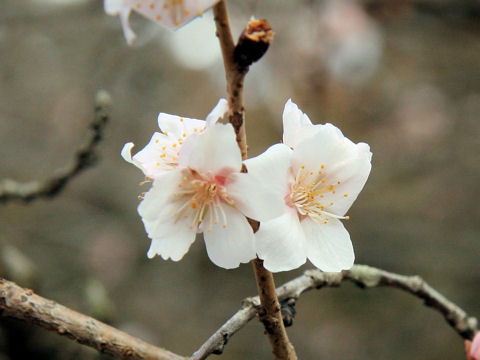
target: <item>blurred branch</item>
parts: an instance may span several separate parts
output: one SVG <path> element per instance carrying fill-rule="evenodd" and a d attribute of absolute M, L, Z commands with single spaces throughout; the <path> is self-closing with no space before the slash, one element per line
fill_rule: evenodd
<path fill-rule="evenodd" d="M 339 287 L 344 280 L 351 281 L 362 289 L 386 286 L 398 288 L 424 300 L 424 304 L 440 312 L 456 332 L 465 339 L 472 339 L 474 334 L 477 330 L 477 319 L 467 315 L 465 311 L 442 295 L 425 282 L 421 277 L 400 275 L 364 265 L 355 265 L 351 270 L 340 273 L 326 273 L 319 270 L 308 270 L 302 275 L 277 288 L 277 294 L 280 301 L 291 299 L 297 300 L 304 292 L 314 289 L 320 289 L 324 287 Z M 206 358 L 211 354 L 221 354 L 230 337 L 237 332 L 254 317 L 260 305 L 259 296 L 244 299 L 242 308 L 238 311 L 203 344 L 192 356 L 189 360 L 201 360 Z"/>
<path fill-rule="evenodd" d="M 165 360 L 185 360 L 185 358 L 158 347 L 152 345 L 92 318 L 74 311 L 57 303 L 34 294 L 32 290 L 22 288 L 14 283 L 0 278 L 0 312 L 2 316 L 19 319 L 29 323 L 35 324 L 49 330 L 55 331 L 60 335 L 66 336 L 79 343 L 95 349 L 102 353 L 108 354 L 120 359 Z"/>
<path fill-rule="evenodd" d="M 95 101 L 95 113 L 94 118 L 90 126 L 91 130 L 87 140 L 78 149 L 74 158 L 69 165 L 60 170 L 52 178 L 42 181 L 33 181 L 25 183 L 19 183 L 13 180 L 8 179 L 0 180 L 0 203 L 6 203 L 13 200 L 18 200 L 28 202 L 41 197 L 54 197 L 65 187 L 68 182 L 82 171 L 94 165 L 97 159 L 96 148 L 102 138 L 104 128 L 108 120 L 108 109 L 111 103 L 110 95 L 105 91 L 100 91 L 96 94 Z"/>

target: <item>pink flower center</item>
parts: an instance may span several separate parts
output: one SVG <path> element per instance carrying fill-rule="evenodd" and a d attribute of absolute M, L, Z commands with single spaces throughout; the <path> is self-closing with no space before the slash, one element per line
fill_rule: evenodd
<path fill-rule="evenodd" d="M 178 185 L 181 190 L 173 195 L 181 198 L 180 206 L 174 215 L 178 218 L 189 218 L 191 221 L 190 228 L 199 231 L 205 230 L 203 223 L 208 225 L 207 231 L 211 231 L 214 224 L 219 224 L 222 220 L 222 226 L 226 228 L 227 224 L 226 215 L 223 206 L 234 206 L 234 201 L 229 198 L 226 187 L 226 177 L 222 175 L 202 174 L 190 169 L 186 169 L 182 182 Z"/>

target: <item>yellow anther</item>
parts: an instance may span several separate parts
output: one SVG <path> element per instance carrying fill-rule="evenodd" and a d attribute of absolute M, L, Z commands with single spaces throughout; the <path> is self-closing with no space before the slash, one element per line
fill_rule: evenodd
<path fill-rule="evenodd" d="M 175 143 L 171 146 L 174 148 L 178 145 Z"/>
<path fill-rule="evenodd" d="M 349 220 L 350 218 L 350 216 L 345 216 L 345 220 Z"/>
<path fill-rule="evenodd" d="M 184 121 L 184 118 L 182 117 L 180 117 L 179 121 L 182 122 Z"/>
<path fill-rule="evenodd" d="M 149 7 L 151 8 L 149 9 L 154 9 L 155 7 L 155 3 L 151 2 L 153 3 L 150 3 Z"/>
<path fill-rule="evenodd" d="M 157 21 L 161 21 L 162 20 L 162 16 L 160 15 L 156 15 L 156 19 Z"/>
<path fill-rule="evenodd" d="M 157 139 L 156 138 L 155 143 L 159 143 L 159 139 Z"/>
<path fill-rule="evenodd" d="M 344 197 L 348 197 L 348 193 L 346 193 L 345 192 Z"/>
<path fill-rule="evenodd" d="M 326 183 L 326 179 L 322 179 L 321 181 L 322 183 Z"/>
<path fill-rule="evenodd" d="M 301 169 L 305 169 L 305 165 L 303 165 L 302 164 Z"/>
<path fill-rule="evenodd" d="M 163 152 L 160 156 L 161 158 L 165 158 L 166 156 L 165 152 L 164 154 Z"/>
<path fill-rule="evenodd" d="M 323 170 L 325 167 L 325 165 L 322 164 L 321 167 Z"/>
<path fill-rule="evenodd" d="M 156 166 L 160 166 L 160 163 L 158 162 L 156 162 Z"/>
<path fill-rule="evenodd" d="M 226 224 L 222 224 L 222 227 L 225 228 L 228 226 Z"/>
<path fill-rule="evenodd" d="M 186 133 L 183 133 L 182 136 L 185 137 L 187 136 Z"/>

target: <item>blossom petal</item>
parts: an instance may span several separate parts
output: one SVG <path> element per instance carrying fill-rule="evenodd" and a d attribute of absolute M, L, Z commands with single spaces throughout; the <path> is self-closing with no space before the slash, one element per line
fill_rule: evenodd
<path fill-rule="evenodd" d="M 228 102 L 225 98 L 221 98 L 217 104 L 211 112 L 207 115 L 206 120 L 207 126 L 213 125 L 215 123 L 220 119 L 224 117 L 227 112 L 229 111 Z"/>
<path fill-rule="evenodd" d="M 175 218 L 174 211 L 172 211 L 172 206 L 174 206 L 178 200 L 175 194 L 183 176 L 182 169 L 176 169 L 174 170 L 164 172 L 154 181 L 152 186 L 138 206 L 138 211 L 141 217 L 151 222 L 160 219 L 164 219 L 165 222 L 175 223 Z"/>
<path fill-rule="evenodd" d="M 161 237 L 153 238 L 149 249 L 147 255 L 149 258 L 153 258 L 154 256 L 159 255 L 166 261 L 170 258 L 174 261 L 180 261 L 188 251 L 191 245 L 195 240 L 196 232 L 190 229 L 187 224 L 181 224 L 187 226 L 178 226 L 178 223 L 177 226 L 168 228 L 171 230 L 167 232 Z"/>
<path fill-rule="evenodd" d="M 306 251 L 308 255 L 308 259 L 318 268 L 326 272 L 339 272 L 343 270 L 349 269 L 353 266 L 354 260 L 354 252 L 350 237 L 348 232 L 343 225 L 338 219 L 331 218 L 326 224 L 320 224 L 313 222 L 310 218 L 306 218 L 301 222 L 306 238 Z"/>
<path fill-rule="evenodd" d="M 118 15 L 124 6 L 124 1 L 122 0 L 104 0 L 104 6 L 105 12 L 109 15 Z"/>
<path fill-rule="evenodd" d="M 314 126 L 308 116 L 301 111 L 296 104 L 289 99 L 285 105 L 283 115 L 283 126 L 284 130 L 283 137 L 283 143 L 290 147 L 295 148 L 299 141 L 300 141 L 314 133 Z"/>
<path fill-rule="evenodd" d="M 222 206 L 227 220 L 227 226 L 223 228 L 222 224 L 213 225 L 211 231 L 204 231 L 204 237 L 208 255 L 212 262 L 218 266 L 229 269 L 238 267 L 240 263 L 246 263 L 256 257 L 255 246 L 255 240 L 253 231 L 247 220 L 239 211 L 232 207 L 228 206 Z"/>
<path fill-rule="evenodd" d="M 132 29 L 129 23 L 129 17 L 131 12 L 131 8 L 123 8 L 120 12 L 120 19 L 124 35 L 128 44 L 131 45 L 136 38 L 136 35 Z"/>
<path fill-rule="evenodd" d="M 165 27 L 173 30 L 183 25 L 201 15 L 206 10 L 214 5 L 219 0 L 188 0 L 176 1 L 154 0 L 127 0 L 131 7 L 136 11 L 147 18 Z"/>
<path fill-rule="evenodd" d="M 477 332 L 472 342 L 470 350 L 470 356 L 475 360 L 480 360 L 480 332 Z"/>
<path fill-rule="evenodd" d="M 235 139 L 235 133 L 231 124 L 226 124 L 218 123 L 207 128 L 201 136 L 190 136 L 185 142 L 180 152 L 179 162 L 180 166 L 188 167 L 195 170 L 200 173 L 206 173 L 210 172 L 214 174 L 227 173 L 233 171 L 238 171 L 242 168 L 241 154 Z"/>
<path fill-rule="evenodd" d="M 139 168 L 143 171 L 143 168 L 139 162 L 133 160 L 132 157 L 131 152 L 134 146 L 135 145 L 131 142 L 127 142 L 123 147 L 121 151 L 121 155 L 125 161 L 126 161 L 134 165 Z"/>
<path fill-rule="evenodd" d="M 325 204 L 332 204 L 328 207 L 328 211 L 337 215 L 343 215 L 350 207 L 362 189 L 367 179 L 371 169 L 371 153 L 368 145 L 364 143 L 355 144 L 343 135 L 340 130 L 331 124 L 317 125 L 317 133 L 313 136 L 299 143 L 294 152 L 292 158 L 292 167 L 294 173 L 303 166 L 314 173 L 321 172 L 321 175 L 314 175 L 320 178 L 324 178 L 327 185 L 335 185 L 335 192 L 325 192 L 324 199 Z"/>
<path fill-rule="evenodd" d="M 278 218 L 260 224 L 260 228 L 255 235 L 256 239 L 257 255 L 264 260 L 264 267 L 270 271 L 275 272 L 292 270 L 304 264 L 306 260 L 305 235 L 295 210 L 291 209 Z"/>
<path fill-rule="evenodd" d="M 289 168 L 292 151 L 285 144 L 277 144 L 272 146 L 264 153 L 254 158 L 244 161 L 247 167 L 248 173 L 236 173 L 231 176 L 232 182 L 228 186 L 228 194 L 235 202 L 235 206 L 247 216 L 258 221 L 267 221 L 280 216 L 284 212 L 285 204 L 284 198 L 287 192 L 287 172 Z"/>
<path fill-rule="evenodd" d="M 177 140 L 182 138 L 185 131 L 185 124 L 189 124 L 191 128 L 197 127 L 199 131 L 205 127 L 205 121 L 201 120 L 188 118 L 164 113 L 159 113 L 158 118 L 158 124 L 163 133 L 169 136 L 173 139 Z"/>

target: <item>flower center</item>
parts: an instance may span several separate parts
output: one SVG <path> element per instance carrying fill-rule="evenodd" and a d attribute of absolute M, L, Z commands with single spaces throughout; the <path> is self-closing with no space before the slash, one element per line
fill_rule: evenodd
<path fill-rule="evenodd" d="M 295 177 L 294 181 L 291 185 L 290 192 L 286 199 L 288 205 L 295 208 L 300 215 L 304 217 L 309 216 L 314 222 L 327 224 L 330 218 L 345 219 L 349 219 L 349 216 L 340 216 L 327 211 L 328 208 L 334 205 L 332 198 L 336 196 L 336 185 L 341 184 L 340 180 L 335 181 L 335 184 L 327 182 L 325 174 L 325 165 L 322 165 L 318 171 L 308 171 L 303 164 L 299 169 Z M 335 196 L 328 196 L 328 201 L 325 196 L 331 194 Z M 342 196 L 347 197 L 348 193 Z"/>
<path fill-rule="evenodd" d="M 199 231 L 205 230 L 203 223 L 208 225 L 207 231 L 211 231 L 214 224 L 219 224 L 221 220 L 224 229 L 227 225 L 226 215 L 223 206 L 230 206 L 234 205 L 234 201 L 229 198 L 225 185 L 226 178 L 220 175 L 214 176 L 210 173 L 206 175 L 202 174 L 190 169 L 187 169 L 181 183 L 177 186 L 181 189 L 173 195 L 181 198 L 180 206 L 175 213 L 177 219 L 182 217 L 191 219 L 190 228 Z"/>

